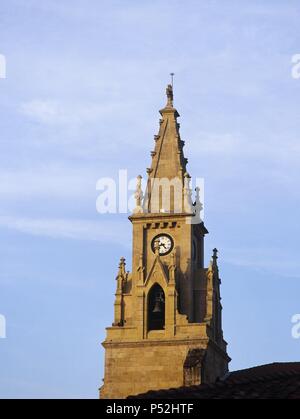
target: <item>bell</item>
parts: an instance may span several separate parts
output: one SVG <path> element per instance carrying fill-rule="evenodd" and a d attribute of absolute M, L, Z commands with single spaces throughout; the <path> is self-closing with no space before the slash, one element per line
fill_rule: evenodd
<path fill-rule="evenodd" d="M 153 313 L 161 313 L 161 303 L 159 299 L 156 299 L 155 305 L 153 309 Z"/>
<path fill-rule="evenodd" d="M 161 294 L 157 294 L 155 300 L 155 304 L 152 312 L 155 313 L 161 313 L 162 311 L 161 302 L 162 304 L 163 300 Z"/>

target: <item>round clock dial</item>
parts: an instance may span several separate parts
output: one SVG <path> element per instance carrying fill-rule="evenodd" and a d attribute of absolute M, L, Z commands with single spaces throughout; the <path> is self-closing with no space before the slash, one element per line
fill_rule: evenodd
<path fill-rule="evenodd" d="M 166 234 L 161 234 L 157 236 L 152 240 L 152 251 L 155 252 L 155 242 L 158 241 L 159 245 L 159 254 L 162 255 L 166 255 L 170 253 L 173 250 L 174 244 L 172 237 Z"/>

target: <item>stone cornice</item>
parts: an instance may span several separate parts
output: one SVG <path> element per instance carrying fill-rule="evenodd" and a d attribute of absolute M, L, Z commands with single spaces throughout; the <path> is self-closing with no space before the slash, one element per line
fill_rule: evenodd
<path fill-rule="evenodd" d="M 140 341 L 106 341 L 102 342 L 103 347 L 106 348 L 118 347 L 123 348 L 138 347 L 161 346 L 178 346 L 179 344 L 192 346 L 195 345 L 203 345 L 204 348 L 206 348 L 209 342 L 209 338 L 198 338 L 194 339 L 186 338 L 175 338 L 170 339 L 166 340 L 158 339 L 153 340 L 147 339 Z"/>

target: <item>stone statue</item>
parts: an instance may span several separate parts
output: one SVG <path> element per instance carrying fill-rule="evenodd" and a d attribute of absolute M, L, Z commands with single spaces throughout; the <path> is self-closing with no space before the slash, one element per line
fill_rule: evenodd
<path fill-rule="evenodd" d="M 167 87 L 166 92 L 168 100 L 167 107 L 173 107 L 173 89 L 172 85 L 169 84 Z"/>

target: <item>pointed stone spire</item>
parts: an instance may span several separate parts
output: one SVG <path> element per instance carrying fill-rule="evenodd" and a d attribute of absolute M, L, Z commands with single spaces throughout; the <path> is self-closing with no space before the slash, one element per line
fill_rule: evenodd
<path fill-rule="evenodd" d="M 147 212 L 174 212 L 174 207 L 178 206 L 174 202 L 170 202 L 170 208 L 165 209 L 161 202 L 157 205 L 154 205 L 154 183 L 163 179 L 170 181 L 176 180 L 176 193 L 178 188 L 180 197 L 176 197 L 177 201 L 180 201 L 180 207 L 183 208 L 183 198 L 184 176 L 186 172 L 187 159 L 184 156 L 183 147 L 185 143 L 181 140 L 179 130 L 180 126 L 176 119 L 180 116 L 173 106 L 174 95 L 172 85 L 168 85 L 166 90 L 167 98 L 167 104 L 160 112 L 161 116 L 159 133 L 155 137 L 155 148 L 151 154 L 152 158 L 151 167 L 147 169 L 148 179 L 147 191 L 144 203 L 144 207 Z M 155 200 L 162 200 L 156 197 Z M 174 197 L 170 199 L 175 201 Z"/>

